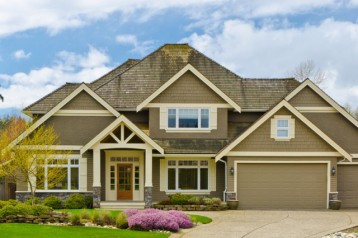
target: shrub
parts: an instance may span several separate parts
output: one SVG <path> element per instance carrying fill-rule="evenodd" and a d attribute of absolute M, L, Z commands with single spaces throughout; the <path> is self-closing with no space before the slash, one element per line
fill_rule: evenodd
<path fill-rule="evenodd" d="M 202 201 L 201 197 L 195 196 L 194 196 L 188 200 L 188 203 L 191 205 L 199 205 L 203 202 Z"/>
<path fill-rule="evenodd" d="M 167 199 L 165 200 L 163 200 L 157 203 L 160 205 L 173 205 L 171 200 Z"/>
<path fill-rule="evenodd" d="M 103 212 L 101 213 L 100 214 L 101 220 L 102 220 L 104 225 L 115 225 L 116 223 L 116 222 L 115 218 L 112 217 L 109 212 Z"/>
<path fill-rule="evenodd" d="M 187 205 L 189 204 L 189 200 L 194 196 L 190 195 L 189 195 L 178 193 L 174 194 L 170 197 L 170 199 L 172 203 L 172 204 L 177 205 Z"/>
<path fill-rule="evenodd" d="M 35 198 L 31 198 L 26 201 L 25 204 L 32 205 L 32 200 L 34 200 L 34 204 L 39 204 L 39 198 L 37 197 L 33 197 Z"/>
<path fill-rule="evenodd" d="M 84 196 L 81 194 L 73 194 L 68 198 L 66 199 L 64 203 L 64 207 L 67 209 L 81 209 L 86 207 Z"/>
<path fill-rule="evenodd" d="M 100 215 L 101 214 L 95 211 L 92 215 L 91 219 L 92 223 L 98 225 L 103 226 L 104 224 L 103 217 Z"/>
<path fill-rule="evenodd" d="M 126 213 L 121 213 L 117 216 L 116 221 L 116 227 L 120 229 L 126 229 L 128 228 L 128 224 L 127 217 L 125 214 Z"/>
<path fill-rule="evenodd" d="M 50 196 L 46 198 L 42 201 L 43 206 L 44 205 L 50 207 L 54 209 L 59 209 L 63 208 L 63 203 L 61 199 L 55 196 Z"/>
<path fill-rule="evenodd" d="M 70 223 L 74 226 L 78 226 L 82 225 L 81 221 L 80 220 L 80 216 L 78 214 L 74 214 L 70 216 L 69 219 Z"/>
<path fill-rule="evenodd" d="M 84 201 L 85 199 L 86 208 L 92 209 L 93 207 L 93 197 L 91 196 L 85 196 Z"/>
<path fill-rule="evenodd" d="M 28 215 L 32 214 L 32 207 L 29 205 L 20 203 L 16 206 L 10 205 L 6 205 L 1 209 L 0 210 L 0 217 L 4 218 L 5 217 L 11 215 Z"/>
<path fill-rule="evenodd" d="M 173 232 L 177 231 L 181 228 L 187 228 L 192 227 L 192 223 L 189 217 L 184 213 L 180 211 L 163 211 L 155 209 L 145 209 L 147 210 L 139 211 L 135 212 L 131 211 L 127 218 L 129 228 L 136 230 L 165 230 Z M 128 214 L 127 211 L 124 213 Z"/>
<path fill-rule="evenodd" d="M 22 203 L 16 200 L 10 199 L 7 201 L 8 205 L 16 206 L 17 205 Z"/>
<path fill-rule="evenodd" d="M 90 214 L 87 210 L 83 210 L 82 212 L 81 210 L 80 216 L 81 220 L 86 220 L 87 221 L 91 219 L 91 215 Z"/>
<path fill-rule="evenodd" d="M 37 204 L 31 207 L 32 211 L 31 214 L 36 216 L 45 215 L 52 211 L 52 208 L 44 205 Z"/>
<path fill-rule="evenodd" d="M 220 198 L 215 197 L 211 199 L 213 200 L 212 201 L 214 205 L 221 205 L 222 202 Z"/>
<path fill-rule="evenodd" d="M 213 204 L 213 200 L 210 198 L 207 197 L 203 198 L 202 202 L 203 200 L 204 205 L 212 205 Z"/>
<path fill-rule="evenodd" d="M 0 209 L 1 209 L 5 206 L 10 204 L 6 201 L 0 200 Z"/>

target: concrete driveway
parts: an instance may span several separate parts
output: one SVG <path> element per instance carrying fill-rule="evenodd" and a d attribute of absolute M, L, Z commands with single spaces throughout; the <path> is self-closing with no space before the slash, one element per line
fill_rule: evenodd
<path fill-rule="evenodd" d="M 358 210 L 343 210 L 337 211 L 327 210 L 305 211 L 263 211 L 253 210 L 247 211 L 240 210 L 236 211 L 212 212 L 196 212 L 192 214 L 204 215 L 213 218 L 213 222 L 206 225 L 199 225 L 193 229 L 185 230 L 180 233 L 170 236 L 176 238 L 180 237 L 187 238 L 237 238 L 241 237 L 250 238 L 278 238 L 283 237 L 287 238 L 320 237 L 330 233 L 348 228 L 353 226 L 358 225 Z"/>

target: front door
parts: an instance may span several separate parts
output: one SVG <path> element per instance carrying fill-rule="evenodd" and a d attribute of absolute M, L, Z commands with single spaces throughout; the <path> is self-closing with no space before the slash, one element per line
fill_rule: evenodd
<path fill-rule="evenodd" d="M 132 175 L 133 171 L 132 164 L 117 164 L 117 172 L 118 174 L 117 179 L 118 177 L 117 186 L 117 199 L 120 200 L 132 200 L 133 194 L 132 187 Z"/>

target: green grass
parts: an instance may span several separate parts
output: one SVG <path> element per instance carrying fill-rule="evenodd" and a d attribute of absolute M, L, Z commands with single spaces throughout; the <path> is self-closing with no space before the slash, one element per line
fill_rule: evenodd
<path fill-rule="evenodd" d="M 198 223 L 207 224 L 212 222 L 212 219 L 208 217 L 199 215 L 195 215 L 189 214 L 190 219 L 191 219 L 194 224 Z"/>
<path fill-rule="evenodd" d="M 2 234 L 8 238 L 31 237 L 42 238 L 86 238 L 90 237 L 97 238 L 111 238 L 115 237 L 136 238 L 140 237 L 143 238 L 167 238 L 171 234 L 162 233 L 148 232 L 132 231 L 128 230 L 112 229 L 97 228 L 87 227 L 70 227 L 72 226 L 63 227 L 46 225 L 24 224 L 0 224 L 0 234 Z"/>
<path fill-rule="evenodd" d="M 123 211 L 117 210 L 110 210 L 92 209 L 60 209 L 55 211 L 62 212 L 66 212 L 75 215 L 81 215 L 82 212 L 87 212 L 91 215 L 95 212 L 109 212 L 112 217 L 115 217 Z"/>

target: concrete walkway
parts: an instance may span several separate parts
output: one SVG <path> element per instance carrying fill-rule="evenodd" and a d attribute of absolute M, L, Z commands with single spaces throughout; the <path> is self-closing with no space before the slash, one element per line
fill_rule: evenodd
<path fill-rule="evenodd" d="M 358 225 L 358 210 L 344 210 L 336 211 L 328 210 L 306 211 L 256 211 L 252 210 L 248 211 L 239 210 L 237 211 L 211 212 L 193 212 L 193 214 L 203 215 L 213 218 L 213 222 L 206 225 L 200 225 L 192 229 L 184 230 L 180 233 L 174 234 L 169 237 L 174 238 L 234 238 L 244 237 L 247 238 L 278 238 L 283 237 L 287 238 L 320 237 L 330 233 Z"/>

